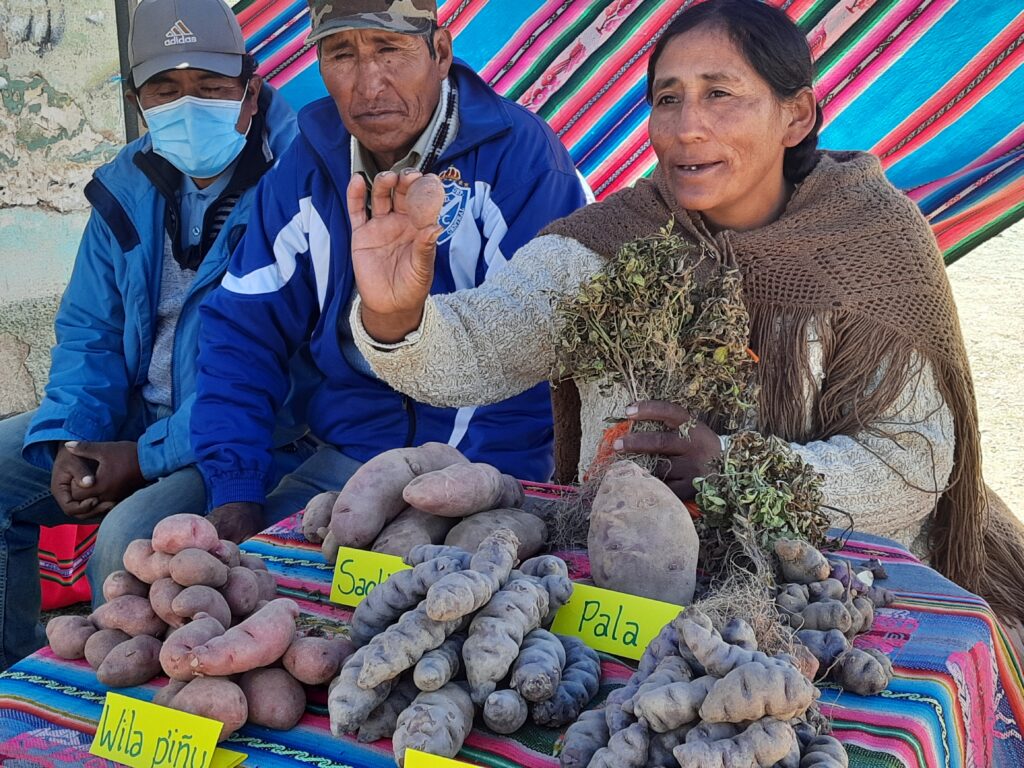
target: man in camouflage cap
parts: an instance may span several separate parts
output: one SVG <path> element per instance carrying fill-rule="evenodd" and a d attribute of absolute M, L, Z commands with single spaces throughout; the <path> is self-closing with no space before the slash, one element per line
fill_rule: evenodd
<path fill-rule="evenodd" d="M 361 332 L 352 263 L 352 213 L 365 219 L 369 208 L 385 222 L 392 207 L 404 208 L 399 177 L 405 186 L 422 172 L 439 175 L 445 197 L 436 235 L 425 246 L 435 255 L 434 293 L 446 293 L 480 285 L 547 224 L 584 204 L 585 189 L 564 147 L 540 118 L 497 94 L 466 65 L 453 57 L 451 33 L 437 25 L 436 3 L 431 0 L 310 0 L 311 34 L 329 96 L 307 106 L 299 115 L 299 137 L 261 186 L 262 196 L 222 285 L 204 306 L 198 392 L 192 427 L 193 444 L 214 503 L 213 519 L 235 539 L 296 511 L 303 500 L 280 492 L 291 485 L 304 492 L 338 490 L 361 463 L 388 449 L 437 441 L 456 446 L 473 461 L 489 463 L 516 477 L 546 481 L 553 470 L 551 410 L 547 385 L 537 386 L 506 401 L 466 408 L 445 408 L 414 401 L 380 381 L 356 346 L 355 334 Z M 270 425 L 289 384 L 283 362 L 307 344 L 320 381 L 308 404 L 308 422 L 322 449 L 269 497 L 263 494 L 270 477 Z"/>

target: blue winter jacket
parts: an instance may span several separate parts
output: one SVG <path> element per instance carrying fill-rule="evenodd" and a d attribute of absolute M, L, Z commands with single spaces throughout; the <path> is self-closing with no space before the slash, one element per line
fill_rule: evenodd
<path fill-rule="evenodd" d="M 26 434 L 23 456 L 41 468 L 52 469 L 53 441 L 79 440 L 92 441 L 136 440 L 141 471 L 148 480 L 161 477 L 195 462 L 189 437 L 190 415 L 195 397 L 199 327 L 199 304 L 222 279 L 232 250 L 241 238 L 256 192 L 256 182 L 296 136 L 296 118 L 286 101 L 265 85 L 260 96 L 260 135 L 252 134 L 243 153 L 240 161 L 225 192 L 211 207 L 204 236 L 206 252 L 184 303 L 176 329 L 172 363 L 174 408 L 171 414 L 158 419 L 145 404 L 140 391 L 147 380 L 154 342 L 166 232 L 177 231 L 175 208 L 166 202 L 177 197 L 181 174 L 153 152 L 148 134 L 128 144 L 113 160 L 98 169 L 84 191 L 93 208 L 55 322 L 56 340 L 46 392 Z M 216 218 L 231 209 L 223 224 Z M 239 196 L 232 210 L 230 196 Z M 297 426 L 293 440 L 305 429 Z"/>
<path fill-rule="evenodd" d="M 543 384 L 504 402 L 478 408 L 442 409 L 412 401 L 373 376 L 362 373 L 345 358 L 338 331 L 354 289 L 345 191 L 351 175 L 351 141 L 331 98 L 311 103 L 299 113 L 299 138 L 260 184 L 258 200 L 244 240 L 234 254 L 225 280 L 203 305 L 198 397 L 193 413 L 193 442 L 214 505 L 237 501 L 263 502 L 268 475 L 270 426 L 289 385 L 283 362 L 306 340 L 323 380 L 310 399 L 306 417 L 314 435 L 360 462 L 389 449 L 435 441 L 452 444 L 473 460 L 488 462 L 517 477 L 539 480 L 549 479 L 553 466 L 551 411 L 548 386 Z M 456 60 L 450 74 L 458 91 L 460 124 L 456 138 L 430 171 L 440 174 L 447 191 L 440 221 L 445 229 L 438 243 L 433 293 L 446 293 L 479 285 L 547 224 L 585 203 L 584 188 L 569 156 L 549 127 L 537 116 L 494 93 L 470 68 Z"/>

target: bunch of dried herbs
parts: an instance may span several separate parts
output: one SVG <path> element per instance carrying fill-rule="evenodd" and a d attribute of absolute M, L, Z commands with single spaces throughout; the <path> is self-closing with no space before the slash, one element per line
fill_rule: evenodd
<path fill-rule="evenodd" d="M 556 380 L 571 377 L 582 382 L 596 382 L 604 393 L 616 386 L 625 387 L 633 401 L 656 400 L 675 402 L 696 416 L 711 418 L 728 430 L 738 428 L 754 403 L 754 361 L 748 350 L 749 326 L 738 272 L 723 268 L 705 246 L 675 234 L 672 220 L 658 234 L 627 243 L 609 263 L 580 288 L 578 295 L 555 298 Z"/>
<path fill-rule="evenodd" d="M 766 437 L 753 430 L 733 434 L 727 448 L 707 476 L 694 480 L 697 490 L 696 502 L 702 513 L 697 529 L 705 546 L 705 568 L 714 571 L 716 563 L 735 557 L 737 549 L 751 560 L 760 560 L 764 552 L 771 552 L 774 541 L 779 538 L 800 538 L 820 547 L 824 543 L 830 520 L 823 508 L 823 476 L 806 463 L 786 442 L 775 436 Z"/>

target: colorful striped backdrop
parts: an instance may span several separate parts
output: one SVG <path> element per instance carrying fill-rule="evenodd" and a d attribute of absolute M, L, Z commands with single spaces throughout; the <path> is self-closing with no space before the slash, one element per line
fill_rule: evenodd
<path fill-rule="evenodd" d="M 818 95 L 827 118 L 821 144 L 828 148 L 869 150 L 881 157 L 891 179 L 917 202 L 931 222 L 949 264 L 1024 215 L 1024 4 L 1019 0 L 767 0 L 785 10 L 807 34 L 819 66 Z M 442 0 L 439 19 L 457 36 L 456 51 L 502 93 L 542 115 L 559 135 L 600 198 L 651 172 L 655 157 L 646 136 L 647 106 L 643 95 L 646 60 L 654 40 L 676 14 L 696 0 Z M 251 50 L 260 58 L 262 71 L 297 107 L 325 94 L 316 66 L 315 52 L 303 43 L 309 24 L 305 0 L 242 0 L 235 6 Z"/>

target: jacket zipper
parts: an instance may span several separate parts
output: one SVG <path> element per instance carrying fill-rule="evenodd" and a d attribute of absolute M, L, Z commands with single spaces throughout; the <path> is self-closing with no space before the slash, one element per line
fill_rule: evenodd
<path fill-rule="evenodd" d="M 402 400 L 402 407 L 405 411 L 408 419 L 408 427 L 405 445 L 407 447 L 413 447 L 417 428 L 415 406 L 409 397 L 403 395 Z"/>

